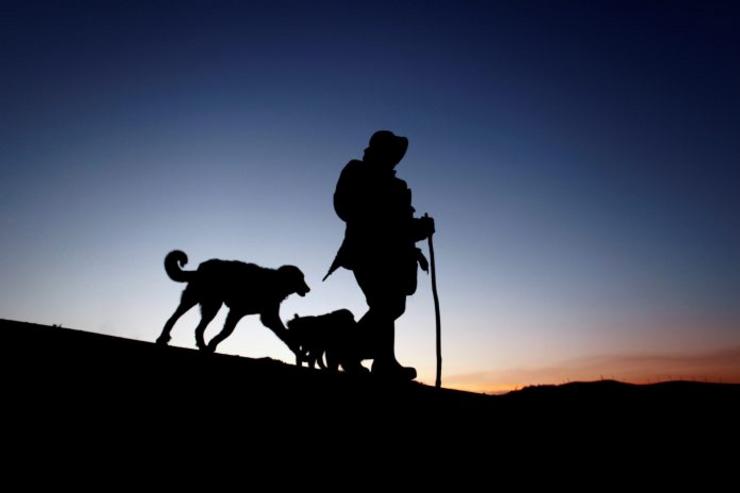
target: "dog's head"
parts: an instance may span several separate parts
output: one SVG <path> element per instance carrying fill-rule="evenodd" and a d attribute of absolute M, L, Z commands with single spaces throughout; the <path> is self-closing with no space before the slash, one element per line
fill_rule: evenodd
<path fill-rule="evenodd" d="M 351 328 L 356 324 L 353 313 L 347 309 L 340 309 L 327 314 L 328 320 L 333 326 L 344 328 Z"/>
<path fill-rule="evenodd" d="M 304 279 L 304 275 L 300 269 L 291 265 L 284 265 L 279 268 L 278 271 L 285 281 L 285 286 L 289 289 L 291 293 L 296 293 L 301 296 L 305 296 L 310 290 Z"/>

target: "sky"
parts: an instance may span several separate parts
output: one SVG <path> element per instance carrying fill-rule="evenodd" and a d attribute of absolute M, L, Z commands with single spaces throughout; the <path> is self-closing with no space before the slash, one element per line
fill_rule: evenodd
<path fill-rule="evenodd" d="M 209 258 L 238 259 L 269 267 L 299 265 L 313 291 L 304 298 L 292 296 L 282 304 L 282 319 L 348 308 L 359 318 L 367 307 L 351 273 L 342 269 L 322 283 L 345 228 L 332 209 L 332 194 L 342 166 L 360 156 L 374 130 L 387 129 L 410 138 L 408 153 L 396 170 L 412 189 L 415 208 L 436 218 L 435 248 L 441 311 L 445 386 L 495 393 L 528 385 L 612 378 L 642 383 L 677 378 L 740 382 L 740 9 L 736 2 L 631 1 L 570 2 L 415 1 L 401 2 L 75 1 L 0 3 L 0 317 L 49 324 L 153 341 L 178 302 L 183 287 L 166 277 L 161 263 L 169 250 L 184 249 L 193 268 Z M 420 381 L 432 383 L 435 369 L 434 310 L 429 277 L 420 272 L 418 290 L 397 326 L 397 358 L 418 368 Z M 293 361 L 290 351 L 254 317 L 247 317 L 218 349 L 226 353 Z M 172 345 L 194 347 L 193 330 L 199 318 L 195 308 L 174 327 Z M 224 321 L 224 308 L 206 334 L 213 335 Z"/>

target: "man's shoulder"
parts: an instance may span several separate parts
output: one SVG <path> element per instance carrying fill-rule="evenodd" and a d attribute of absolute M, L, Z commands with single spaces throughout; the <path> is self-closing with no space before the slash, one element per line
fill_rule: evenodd
<path fill-rule="evenodd" d="M 358 172 L 364 170 L 367 164 L 360 160 L 353 159 L 346 164 L 343 169 L 343 172 Z"/>
<path fill-rule="evenodd" d="M 341 173 L 341 178 L 344 180 L 351 180 L 367 173 L 367 165 L 363 161 L 357 160 L 350 160 L 344 167 Z"/>

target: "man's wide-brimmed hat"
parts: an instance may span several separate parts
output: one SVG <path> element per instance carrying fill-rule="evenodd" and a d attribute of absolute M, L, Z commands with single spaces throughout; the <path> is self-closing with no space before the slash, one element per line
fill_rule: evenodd
<path fill-rule="evenodd" d="M 408 138 L 396 135 L 392 132 L 387 130 L 381 130 L 374 133 L 370 139 L 368 148 L 380 155 L 390 160 L 395 164 L 401 161 L 405 154 L 408 147 Z"/>

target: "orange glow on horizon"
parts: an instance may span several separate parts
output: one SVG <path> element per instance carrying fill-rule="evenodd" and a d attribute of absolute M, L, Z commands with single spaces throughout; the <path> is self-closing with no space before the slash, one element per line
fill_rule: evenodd
<path fill-rule="evenodd" d="M 452 375 L 443 379 L 444 386 L 448 388 L 488 394 L 499 394 L 535 385 L 556 385 L 579 381 L 619 380 L 626 383 L 645 384 L 679 380 L 720 383 L 733 383 L 740 384 L 740 347 L 708 353 L 694 354 L 641 354 L 619 355 L 579 359 L 546 368 L 501 370 Z"/>

